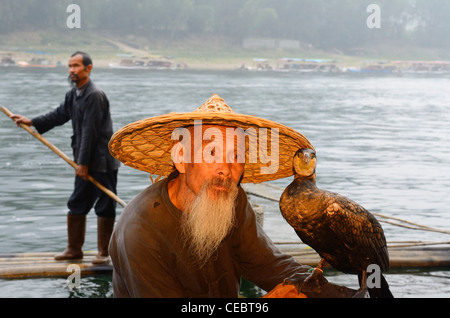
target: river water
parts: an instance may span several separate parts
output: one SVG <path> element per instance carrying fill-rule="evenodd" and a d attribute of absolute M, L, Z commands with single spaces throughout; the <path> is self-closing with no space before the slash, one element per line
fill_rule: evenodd
<path fill-rule="evenodd" d="M 154 71 L 93 69 L 92 78 L 106 93 L 111 104 L 114 129 L 144 118 L 171 112 L 189 112 L 199 106 L 214 93 L 219 94 L 236 112 L 255 115 L 282 123 L 304 134 L 316 148 L 318 157 L 317 180 L 319 187 L 343 194 L 358 202 L 371 211 L 446 230 L 450 229 L 450 124 L 450 76 L 433 76 L 345 74 L 311 74 L 263 72 L 217 71 Z M 23 130 L 15 127 L 11 120 L 2 115 L 0 119 L 0 253 L 55 252 L 63 250 L 66 244 L 66 203 L 73 186 L 73 169 L 51 151 Z M 11 69 L 0 69 L 0 104 L 14 112 L 31 117 L 51 110 L 61 102 L 68 88 L 65 69 Z M 0 297 L 112 297 L 111 277 L 83 277 L 80 288 L 70 291 L 64 279 L 50 279 L 0 280 Z M 392 271 L 386 275 L 395 297 L 450 297 L 450 273 L 449 269 Z M 276 202 L 251 196 L 252 201 L 261 205 L 265 211 L 264 229 L 275 242 L 298 241 L 293 231 L 281 217 Z M 147 174 L 122 165 L 119 171 L 118 196 L 127 203 L 151 182 Z M 449 241 L 448 235 L 407 229 L 382 223 L 388 241 Z M 66 124 L 45 134 L 46 138 L 71 157 L 70 142 L 71 124 Z M 96 216 L 92 211 L 88 217 L 85 250 L 96 250 Z M 265 192 L 277 198 L 292 179 L 287 178 L 270 182 Z M 357 278 L 332 272 L 328 277 L 330 281 L 356 288 Z M 118 205 L 118 216 L 123 209 Z"/>

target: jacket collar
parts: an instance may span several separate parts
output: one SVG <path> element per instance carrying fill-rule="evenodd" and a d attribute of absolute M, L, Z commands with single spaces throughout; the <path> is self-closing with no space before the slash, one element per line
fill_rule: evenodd
<path fill-rule="evenodd" d="M 77 96 L 77 98 L 79 98 L 83 96 L 86 90 L 90 85 L 91 84 L 91 80 L 90 79 L 87 83 L 80 88 L 75 88 L 75 92 Z"/>

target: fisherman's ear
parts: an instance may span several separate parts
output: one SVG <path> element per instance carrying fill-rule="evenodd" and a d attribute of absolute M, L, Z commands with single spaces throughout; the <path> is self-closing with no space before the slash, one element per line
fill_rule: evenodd
<path fill-rule="evenodd" d="M 176 163 L 175 166 L 176 170 L 181 174 L 184 174 L 186 170 L 184 161 L 183 163 Z"/>
<path fill-rule="evenodd" d="M 181 142 L 178 142 L 172 149 L 172 160 L 176 169 L 179 173 L 185 173 L 185 165 L 186 159 L 185 161 L 186 152 L 184 147 Z"/>

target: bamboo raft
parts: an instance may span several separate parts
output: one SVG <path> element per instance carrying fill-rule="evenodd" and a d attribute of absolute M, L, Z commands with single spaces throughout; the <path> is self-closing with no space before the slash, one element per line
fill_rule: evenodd
<path fill-rule="evenodd" d="M 70 264 L 75 264 L 79 266 L 81 277 L 100 275 L 111 275 L 113 270 L 111 262 L 105 265 L 93 265 L 92 261 L 97 252 L 85 252 L 84 260 L 72 261 L 55 261 L 53 258 L 56 253 L 48 252 L 42 252 L 40 253 L 6 254 L 0 254 L 0 279 L 17 279 L 47 277 L 63 277 L 67 278 L 74 271 L 68 270 Z M 450 242 L 440 243 L 434 247 L 435 243 L 419 242 L 398 242 L 387 248 L 389 249 L 391 270 L 400 270 L 418 268 L 450 268 Z M 276 243 L 277 247 L 285 253 L 293 256 L 296 260 L 302 264 L 312 266 L 316 266 L 320 259 L 319 255 L 313 250 L 302 243 L 290 242 L 283 243 Z"/>
<path fill-rule="evenodd" d="M 85 252 L 83 260 L 61 261 L 54 260 L 55 252 L 42 252 L 38 253 L 8 254 L 0 254 L 0 279 L 16 279 L 46 277 L 64 277 L 66 278 L 74 272 L 68 265 L 75 264 L 80 268 L 80 276 L 111 275 L 112 273 L 112 266 L 111 262 L 104 265 L 95 265 L 91 263 L 97 253 L 98 252 Z"/>

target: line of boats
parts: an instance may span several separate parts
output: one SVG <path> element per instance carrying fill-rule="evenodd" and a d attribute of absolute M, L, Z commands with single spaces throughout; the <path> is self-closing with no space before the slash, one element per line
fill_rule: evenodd
<path fill-rule="evenodd" d="M 445 61 L 365 61 L 359 66 L 355 67 L 349 66 L 345 66 L 338 61 L 329 59 L 282 58 L 277 60 L 273 60 L 261 58 L 254 58 L 248 67 L 244 61 L 238 69 L 245 71 L 269 71 L 286 72 L 309 73 L 368 73 L 391 74 L 450 74 L 450 62 Z M 127 56 L 123 55 L 120 62 L 114 63 L 109 63 L 108 67 L 112 69 L 121 69 L 162 70 L 173 70 L 188 69 L 187 64 L 175 62 L 168 58 L 161 58 L 145 57 L 139 58 L 132 56 Z M 61 66 L 61 62 L 54 63 L 45 58 L 39 57 L 35 57 L 28 61 L 23 61 L 15 62 L 12 57 L 12 53 L 0 54 L 0 67 L 54 68 Z"/>
<path fill-rule="evenodd" d="M 355 67 L 343 66 L 337 61 L 329 59 L 313 59 L 291 58 L 284 58 L 273 61 L 268 59 L 254 58 L 251 66 L 246 66 L 244 62 L 239 69 L 249 71 L 270 71 L 287 72 L 310 73 L 314 72 L 319 73 L 336 73 L 340 72 L 357 73 L 371 73 L 394 74 L 450 74 L 450 62 L 446 61 L 365 61 L 359 66 Z"/>
<path fill-rule="evenodd" d="M 346 71 L 352 72 L 379 73 L 390 73 L 413 74 L 450 74 L 450 62 L 444 61 L 392 61 L 394 62 L 371 64 L 365 65 L 360 68 L 350 68 Z"/>
<path fill-rule="evenodd" d="M 148 58 L 150 57 L 136 58 L 131 57 L 122 59 L 120 63 L 108 63 L 109 68 L 114 69 L 139 69 L 162 70 L 167 70 L 186 69 L 188 64 L 174 62 L 168 59 L 160 58 Z"/>
<path fill-rule="evenodd" d="M 61 63 L 53 63 L 44 58 L 33 58 L 29 61 L 20 61 L 16 62 L 13 60 L 11 55 L 7 54 L 5 55 L 0 55 L 0 67 L 29 67 L 50 68 L 55 68 L 61 65 L 59 64 Z"/>
<path fill-rule="evenodd" d="M 187 69 L 187 65 L 184 63 L 178 63 L 166 58 L 152 58 L 148 57 L 138 58 L 131 56 L 121 59 L 120 63 L 109 63 L 108 67 L 112 69 L 137 69 L 160 70 Z M 59 62 L 55 63 L 50 61 L 46 58 L 38 57 L 34 57 L 28 61 L 21 61 L 15 62 L 11 53 L 7 53 L 5 54 L 0 54 L 0 67 L 15 67 L 38 68 L 56 68 L 63 65 Z"/>

